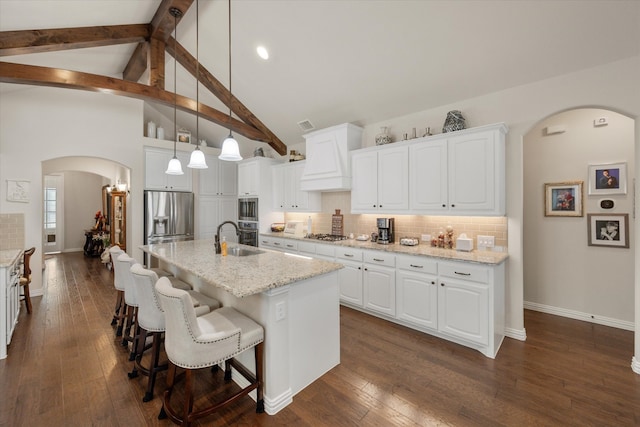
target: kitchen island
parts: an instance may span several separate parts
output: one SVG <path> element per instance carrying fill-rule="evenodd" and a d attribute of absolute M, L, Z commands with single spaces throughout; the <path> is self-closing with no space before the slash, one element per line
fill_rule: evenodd
<path fill-rule="evenodd" d="M 241 245 L 229 244 L 229 256 L 215 255 L 213 240 L 195 240 L 142 246 L 142 250 L 150 255 L 154 264 L 170 271 L 177 277 L 192 285 L 194 289 L 218 300 L 225 306 L 233 307 L 262 325 L 265 331 L 265 370 L 264 393 L 265 413 L 274 414 L 289 404 L 296 394 L 340 362 L 340 335 L 338 270 L 343 266 L 335 263 Z M 245 353 L 238 358 L 250 369 L 255 369 L 253 357 Z M 234 374 L 233 379 L 243 385 L 241 377 Z"/>

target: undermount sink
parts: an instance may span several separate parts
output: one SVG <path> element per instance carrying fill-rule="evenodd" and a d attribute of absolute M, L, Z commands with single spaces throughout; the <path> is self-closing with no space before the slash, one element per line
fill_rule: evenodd
<path fill-rule="evenodd" d="M 247 256 L 261 254 L 265 252 L 261 250 L 253 250 L 237 247 L 233 247 L 228 250 L 228 254 L 234 256 Z"/>

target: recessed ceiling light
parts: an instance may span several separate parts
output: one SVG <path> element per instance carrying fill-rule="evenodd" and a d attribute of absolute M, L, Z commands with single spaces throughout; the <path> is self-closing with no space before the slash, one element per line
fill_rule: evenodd
<path fill-rule="evenodd" d="M 269 58 L 269 54 L 267 50 L 264 46 L 258 46 L 256 50 L 257 50 L 258 55 L 263 59 L 266 60 Z"/>

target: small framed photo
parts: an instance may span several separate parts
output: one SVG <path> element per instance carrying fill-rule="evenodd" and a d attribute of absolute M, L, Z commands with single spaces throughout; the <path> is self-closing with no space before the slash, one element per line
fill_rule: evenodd
<path fill-rule="evenodd" d="M 551 183 L 545 183 L 545 216 L 583 217 L 583 181 L 569 181 L 571 182 Z"/>
<path fill-rule="evenodd" d="M 182 129 L 177 131 L 177 142 L 187 143 L 191 143 L 191 135 L 190 131 L 184 130 Z"/>
<path fill-rule="evenodd" d="M 609 194 L 627 194 L 626 163 L 622 163 L 603 164 L 593 165 L 589 165 L 588 169 L 589 179 L 589 189 L 588 191 L 590 195 Z"/>
<path fill-rule="evenodd" d="M 628 223 L 628 214 L 588 214 L 588 246 L 603 246 L 625 248 L 629 248 Z"/>

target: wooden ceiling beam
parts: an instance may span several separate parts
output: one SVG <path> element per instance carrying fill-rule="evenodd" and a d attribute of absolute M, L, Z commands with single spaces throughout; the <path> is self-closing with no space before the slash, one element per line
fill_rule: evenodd
<path fill-rule="evenodd" d="M 124 69 L 123 74 L 123 79 L 137 82 L 142 74 L 146 71 L 148 64 L 149 50 L 149 43 L 145 42 L 142 42 L 137 45 L 135 50 Z"/>
<path fill-rule="evenodd" d="M 150 73 L 150 85 L 164 88 L 164 45 L 175 29 L 176 22 L 179 23 L 181 19 L 187 12 L 194 0 L 163 0 L 154 15 L 150 24 L 150 34 L 148 41 L 150 44 L 150 51 L 137 50 L 133 53 L 123 74 L 123 79 L 136 82 L 140 80 L 145 70 L 149 67 Z M 182 12 L 182 16 L 175 18 L 169 12 L 171 8 L 176 8 Z M 128 69 L 130 64 L 141 64 L 145 63 L 145 68 L 133 67 Z M 161 44 L 162 49 L 158 49 Z"/>
<path fill-rule="evenodd" d="M 74 71 L 5 62 L 0 62 L 0 82 L 65 88 L 113 94 L 157 103 L 171 107 L 174 107 L 174 93 L 155 87 L 119 79 Z M 257 129 L 234 118 L 229 118 L 228 114 L 219 111 L 202 103 L 197 106 L 196 101 L 177 94 L 175 104 L 179 110 L 199 115 L 202 118 L 224 127 L 230 128 L 235 132 L 250 139 L 272 144 L 268 137 Z"/>
<path fill-rule="evenodd" d="M 268 144 L 273 148 L 281 155 L 287 154 L 287 146 L 258 119 L 245 105 L 229 92 L 229 90 L 218 80 L 200 63 L 198 72 L 200 82 L 214 95 L 244 122 L 251 125 L 267 136 L 271 142 Z M 191 74 L 196 78 L 196 66 L 198 62 L 179 42 L 178 44 L 172 36 L 167 42 L 166 46 L 166 50 L 170 55 L 174 56 L 181 65 Z"/>
<path fill-rule="evenodd" d="M 135 24 L 131 25 L 100 26 L 57 29 L 8 31 L 0 32 L 0 56 L 20 55 L 25 54 L 107 46 L 111 45 L 142 42 L 148 40 L 151 33 L 149 24 Z"/>

